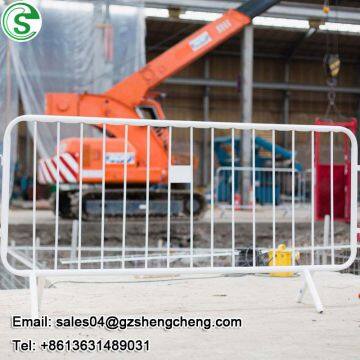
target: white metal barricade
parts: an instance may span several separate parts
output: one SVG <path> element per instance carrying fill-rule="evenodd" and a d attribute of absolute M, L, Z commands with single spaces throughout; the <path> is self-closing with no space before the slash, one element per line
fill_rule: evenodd
<path fill-rule="evenodd" d="M 337 271 L 345 269 L 353 263 L 357 250 L 357 192 L 358 152 L 357 141 L 353 133 L 346 128 L 331 126 L 227 123 L 159 120 L 143 120 L 25 115 L 17 118 L 8 125 L 4 137 L 2 164 L 3 168 L 1 219 L 1 257 L 6 269 L 13 274 L 30 278 L 31 302 L 33 316 L 38 316 L 40 291 L 44 282 L 44 278 L 49 276 L 84 275 L 158 274 L 219 273 L 244 273 L 248 274 L 282 272 L 301 272 L 304 276 L 304 287 L 300 293 L 299 301 L 307 285 L 318 311 L 324 311 L 310 273 L 317 271 Z M 150 167 L 148 154 L 146 158 L 146 178 L 145 221 L 144 252 L 142 256 L 131 256 L 131 239 L 126 239 L 127 220 L 126 211 L 127 187 L 125 174 L 122 221 L 115 222 L 123 234 L 118 257 L 112 260 L 105 258 L 105 231 L 106 221 L 105 208 L 106 126 L 102 126 L 103 136 L 102 166 L 100 170 L 102 175 L 101 218 L 99 222 L 100 234 L 98 245 L 100 256 L 93 261 L 95 268 L 84 268 L 84 264 L 92 261 L 83 258 L 82 231 L 82 201 L 84 148 L 80 145 L 80 153 L 78 157 L 79 175 L 79 214 L 78 218 L 76 256 L 69 259 L 61 259 L 62 248 L 59 244 L 59 186 L 60 182 L 59 161 L 55 162 L 56 174 L 56 203 L 53 245 L 51 249 L 54 261 L 52 266 L 40 268 L 37 264 L 38 249 L 37 234 L 36 184 L 34 181 L 32 220 L 32 260 L 26 269 L 15 268 L 9 260 L 13 253 L 9 246 L 10 167 L 12 130 L 22 121 L 33 127 L 34 141 L 34 159 L 33 170 L 36 177 L 38 162 L 36 154 L 37 138 L 37 128 L 44 123 L 53 123 L 57 128 L 57 160 L 60 155 L 60 130 L 69 123 L 80 127 L 80 144 L 83 144 L 83 125 L 107 124 L 125 127 L 125 159 L 130 145 L 127 141 L 128 128 L 133 127 L 143 127 L 148 134 L 152 128 L 168 128 L 168 165 L 169 175 L 166 181 L 168 197 L 165 247 L 157 255 L 149 245 L 149 177 Z M 215 131 L 230 132 L 232 139 L 232 175 L 234 179 L 235 166 L 234 139 L 243 131 L 247 131 L 252 139 L 252 182 L 255 183 L 254 141 L 257 131 L 270 131 L 274 145 L 276 132 L 289 132 L 292 138 L 291 193 L 291 231 L 288 248 L 291 252 L 291 266 L 261 265 L 256 256 L 257 244 L 257 224 L 259 220 L 253 197 L 250 219 L 252 233 L 250 237 L 252 260 L 250 266 L 237 265 L 236 258 L 239 254 L 237 246 L 234 182 L 232 188 L 230 231 L 226 246 L 222 246 L 222 250 L 217 249 L 214 242 L 214 230 L 216 217 L 215 198 L 215 174 L 214 145 Z M 329 234 L 330 240 L 327 249 L 331 254 L 331 262 L 327 264 L 315 264 L 315 252 L 319 250 L 324 251 L 324 246 L 315 239 L 315 227 L 314 188 L 315 184 L 314 153 L 315 132 L 331 134 L 331 140 L 335 134 L 343 134 L 351 140 L 351 219 L 348 244 L 335 244 L 333 193 L 331 191 L 331 208 Z M 311 141 L 311 167 L 312 173 L 310 230 L 308 249 L 311 261 L 307 264 L 296 263 L 296 253 L 301 246 L 297 244 L 295 207 L 296 145 L 296 133 L 306 133 Z M 208 248 L 196 247 L 194 236 L 193 196 L 194 190 L 194 131 L 208 131 L 210 136 L 210 188 L 211 194 L 208 215 L 210 230 Z M 178 181 L 179 176 L 182 183 L 188 183 L 190 192 L 189 241 L 187 248 L 183 248 L 177 253 L 173 251 L 171 242 L 172 218 L 170 213 L 172 184 Z M 173 138 L 173 132 L 179 129 L 189 132 L 190 164 L 185 166 L 175 166 L 171 162 Z M 272 157 L 273 197 L 270 226 L 272 230 L 270 250 L 274 259 L 278 243 L 275 195 L 275 154 L 273 145 Z M 343 246 L 348 249 L 348 256 L 342 264 L 335 264 L 334 252 Z M 150 261 L 158 258 L 164 260 L 164 266 L 150 266 Z M 180 267 L 173 261 L 180 258 L 187 259 L 186 266 Z M 229 261 L 226 265 L 220 264 L 215 260 L 220 257 L 228 257 Z M 143 146 L 149 154 L 149 134 L 146 142 Z M 64 264 L 69 264 L 69 268 L 62 268 L 58 266 L 60 260 Z M 333 153 L 333 141 L 330 141 L 330 153 Z M 111 267 L 103 266 L 108 261 L 112 263 Z M 198 259 L 208 259 L 205 263 L 198 262 Z M 331 156 L 331 168 L 335 165 Z M 127 162 L 123 166 L 126 175 Z M 333 170 L 330 178 L 333 185 Z M 139 261 L 144 265 L 138 267 Z"/>

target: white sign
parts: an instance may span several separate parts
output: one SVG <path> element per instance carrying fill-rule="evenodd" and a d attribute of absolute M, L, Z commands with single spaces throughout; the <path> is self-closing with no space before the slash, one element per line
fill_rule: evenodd
<path fill-rule="evenodd" d="M 190 41 L 189 44 L 191 47 L 193 51 L 197 51 L 197 50 L 211 42 L 212 40 L 211 36 L 205 31 L 195 38 Z"/>
<path fill-rule="evenodd" d="M 127 154 L 120 152 L 110 152 L 112 153 L 107 152 L 105 156 L 105 160 L 106 164 L 125 164 L 123 163 L 133 164 L 135 161 L 135 154 L 133 153 L 127 153 Z"/>

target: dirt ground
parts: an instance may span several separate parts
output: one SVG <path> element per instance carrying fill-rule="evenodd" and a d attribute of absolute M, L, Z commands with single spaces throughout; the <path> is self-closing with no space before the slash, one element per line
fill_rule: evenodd
<path fill-rule="evenodd" d="M 360 279 L 354 275 L 324 272 L 315 274 L 315 280 L 326 311 L 322 314 L 317 314 L 307 293 L 302 304 L 295 303 L 295 299 L 302 282 L 301 277 L 285 278 L 275 278 L 264 276 L 223 277 L 211 276 L 204 277 L 142 278 L 125 277 L 48 279 L 48 288 L 44 291 L 42 313 L 52 317 L 71 315 L 87 316 L 104 314 L 122 316 L 175 317 L 180 316 L 206 318 L 240 317 L 244 323 L 241 329 L 211 329 L 206 331 L 199 329 L 134 329 L 110 331 L 97 328 L 59 329 L 10 329 L 10 315 L 29 315 L 29 292 L 25 290 L 0 291 L 0 359 L 7 359 L 90 359 L 180 359 L 220 359 L 317 360 L 358 360 L 360 352 Z M 39 343 L 45 339 L 106 339 L 110 338 L 141 339 L 150 341 L 150 351 L 135 353 L 52 353 L 36 351 L 30 355 L 26 353 L 13 353 L 10 339 L 31 339 Z"/>

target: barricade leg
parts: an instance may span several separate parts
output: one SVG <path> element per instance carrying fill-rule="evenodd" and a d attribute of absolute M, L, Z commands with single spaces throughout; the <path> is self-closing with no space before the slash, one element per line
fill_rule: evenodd
<path fill-rule="evenodd" d="M 31 315 L 34 319 L 39 317 L 39 312 L 45 284 L 45 278 L 43 277 L 36 277 L 36 275 L 32 274 L 29 279 L 30 288 L 31 304 Z"/>
<path fill-rule="evenodd" d="M 304 283 L 302 287 L 299 292 L 297 300 L 298 303 L 302 302 L 303 297 L 306 290 L 308 288 L 312 297 L 316 310 L 320 313 L 321 313 L 325 310 L 324 309 L 322 304 L 318 293 L 314 282 L 311 274 L 309 270 L 305 270 L 303 271 Z"/>
<path fill-rule="evenodd" d="M 295 300 L 299 303 L 301 303 L 305 293 L 307 286 L 306 281 L 303 275 L 302 276 L 304 279 L 303 284 L 298 293 L 297 300 Z"/>

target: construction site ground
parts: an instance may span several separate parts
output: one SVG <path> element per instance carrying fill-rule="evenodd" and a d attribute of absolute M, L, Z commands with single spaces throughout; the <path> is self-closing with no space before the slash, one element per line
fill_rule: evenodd
<path fill-rule="evenodd" d="M 33 225 L 32 227 L 33 215 L 31 209 L 12 209 L 9 213 L 9 241 L 13 240 L 18 245 L 32 245 Z M 255 231 L 256 235 L 256 247 L 270 247 L 273 243 L 273 211 L 271 206 L 256 207 Z M 215 247 L 231 247 L 232 225 L 231 227 L 232 216 L 231 209 L 216 208 L 214 218 L 214 239 Z M 235 229 L 236 247 L 245 247 L 252 246 L 253 236 L 253 215 L 251 210 L 235 211 Z M 311 209 L 307 204 L 296 207 L 295 218 L 295 233 L 296 245 L 310 245 L 311 239 Z M 36 214 L 36 235 L 41 245 L 53 245 L 55 233 L 55 215 L 49 210 L 38 210 Z M 277 207 L 275 214 L 276 218 L 275 237 L 277 245 L 284 243 L 290 246 L 292 235 L 292 227 L 291 223 L 292 217 L 291 207 Z M 211 220 L 211 213 L 209 209 L 203 218 L 194 220 L 194 247 L 210 247 Z M 126 219 L 126 246 L 144 246 L 145 236 L 145 219 Z M 190 232 L 190 220 L 179 218 L 171 220 L 171 245 L 188 247 Z M 101 237 L 101 221 L 82 221 L 82 246 L 99 246 Z M 167 241 L 167 219 L 149 218 L 149 246 L 158 246 L 159 241 Z M 122 218 L 118 219 L 106 219 L 105 228 L 105 246 L 113 246 L 120 245 L 122 238 Z M 59 245 L 70 245 L 74 221 L 59 219 Z M 334 240 L 336 244 L 349 244 L 349 225 L 341 222 L 335 222 L 334 229 Z M 315 245 L 323 245 L 324 223 L 320 221 L 315 221 Z"/>
<path fill-rule="evenodd" d="M 43 298 L 42 313 L 53 317 L 71 315 L 87 316 L 104 314 L 121 316 L 174 317 L 229 318 L 240 317 L 244 327 L 236 329 L 211 329 L 207 331 L 196 329 L 134 329 L 123 331 L 110 331 L 97 328 L 89 329 L 10 329 L 10 315 L 29 315 L 30 301 L 28 290 L 8 290 L 0 292 L 0 359 L 7 359 L 102 359 L 189 359 L 237 359 L 300 360 L 309 359 L 330 360 L 334 359 L 358 360 L 360 352 L 360 278 L 350 274 L 322 272 L 315 275 L 315 280 L 326 311 L 322 314 L 317 313 L 307 293 L 302 304 L 296 303 L 295 299 L 302 282 L 301 277 L 283 278 L 250 275 L 227 277 L 222 276 L 144 277 L 106 277 L 48 278 Z M 47 339 L 109 339 L 150 339 L 150 351 L 146 353 L 57 353 L 35 352 L 30 355 L 14 353 L 10 341 L 14 339 L 31 339 L 37 342 Z"/>

